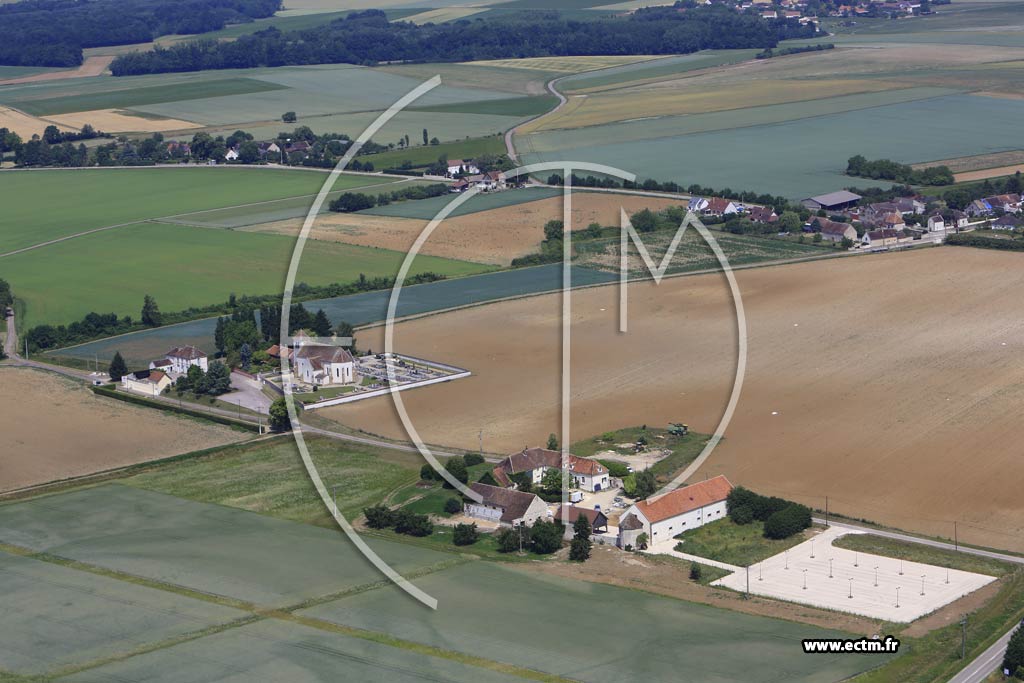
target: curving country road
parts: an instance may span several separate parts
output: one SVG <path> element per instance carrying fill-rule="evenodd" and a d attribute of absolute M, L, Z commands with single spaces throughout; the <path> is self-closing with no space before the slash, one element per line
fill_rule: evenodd
<path fill-rule="evenodd" d="M 568 101 L 566 97 L 555 88 L 556 82 L 567 76 L 560 76 L 549 81 L 546 86 L 549 91 L 558 98 L 559 102 L 552 110 L 532 117 L 510 129 L 506 132 L 504 138 L 507 156 L 515 162 L 519 162 L 518 156 L 515 150 L 513 139 L 515 132 L 524 126 L 541 118 L 559 111 Z"/>

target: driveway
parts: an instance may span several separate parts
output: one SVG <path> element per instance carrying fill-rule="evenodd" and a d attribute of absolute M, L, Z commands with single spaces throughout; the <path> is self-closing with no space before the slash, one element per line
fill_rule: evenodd
<path fill-rule="evenodd" d="M 231 377 L 231 386 L 233 391 L 220 396 L 219 400 L 232 404 L 238 404 L 242 407 L 260 413 L 267 414 L 272 400 L 262 392 L 259 381 L 233 371 Z"/>

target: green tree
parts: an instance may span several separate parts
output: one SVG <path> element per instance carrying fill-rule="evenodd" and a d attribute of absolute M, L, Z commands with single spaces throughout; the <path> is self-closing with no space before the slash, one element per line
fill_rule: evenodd
<path fill-rule="evenodd" d="M 556 434 L 552 433 L 548 437 L 546 446 L 548 450 L 559 450 L 559 443 Z"/>
<path fill-rule="evenodd" d="M 645 499 L 654 494 L 657 489 L 656 479 L 652 471 L 648 469 L 635 474 L 636 485 L 635 492 L 636 497 L 640 499 Z"/>
<path fill-rule="evenodd" d="M 464 459 L 460 456 L 454 456 L 445 463 L 445 469 L 450 474 L 458 481 L 464 484 L 468 482 L 468 471 Z M 446 480 L 445 488 L 453 488 Z"/>
<path fill-rule="evenodd" d="M 327 337 L 331 336 L 332 330 L 332 326 L 324 310 L 323 309 L 319 309 L 314 317 L 312 325 L 312 330 L 317 337 Z"/>
<path fill-rule="evenodd" d="M 689 577 L 692 581 L 699 582 L 701 578 L 702 574 L 702 568 L 700 564 L 696 562 L 691 562 L 689 573 Z"/>
<path fill-rule="evenodd" d="M 108 372 L 112 381 L 117 382 L 121 380 L 128 372 L 126 364 L 122 356 L 118 350 L 114 356 L 108 368 Z"/>
<path fill-rule="evenodd" d="M 784 211 L 780 216 L 776 224 L 780 231 L 790 232 L 794 232 L 800 229 L 802 224 L 799 214 L 793 211 Z"/>
<path fill-rule="evenodd" d="M 1003 661 L 1002 668 L 1007 669 L 1013 674 L 1018 675 L 1022 667 L 1024 667 L 1024 627 L 1019 627 L 1014 633 L 1009 640 Z"/>
<path fill-rule="evenodd" d="M 486 471 L 479 477 L 478 482 L 487 485 L 498 486 L 498 483 L 491 471 Z"/>
<path fill-rule="evenodd" d="M 381 529 L 388 528 L 394 525 L 395 521 L 395 513 L 385 505 L 381 504 L 375 506 L 364 508 L 363 512 L 366 519 L 367 526 L 374 529 Z"/>
<path fill-rule="evenodd" d="M 244 370 L 249 371 L 251 366 L 252 356 L 252 349 L 248 342 L 243 342 L 239 350 L 239 359 Z"/>
<path fill-rule="evenodd" d="M 146 326 L 157 327 L 162 324 L 162 316 L 155 298 L 150 295 L 146 294 L 141 312 L 141 320 Z"/>
<path fill-rule="evenodd" d="M 561 548 L 563 535 L 563 528 L 560 522 L 556 521 L 546 521 L 542 519 L 538 519 L 533 525 L 531 529 L 531 546 L 534 552 L 541 554 L 549 554 L 554 552 Z"/>
<path fill-rule="evenodd" d="M 444 508 L 445 513 L 451 514 L 455 514 L 461 512 L 463 508 L 461 500 L 454 498 L 450 498 L 445 501 Z"/>
<path fill-rule="evenodd" d="M 269 411 L 269 425 L 272 430 L 276 432 L 286 431 L 290 429 L 291 425 L 286 402 L 285 397 L 278 397 L 271 405 Z"/>
<path fill-rule="evenodd" d="M 225 331 L 227 319 L 223 317 L 219 317 L 216 324 L 214 335 L 215 347 L 218 355 L 222 356 L 225 352 Z"/>
<path fill-rule="evenodd" d="M 396 533 L 419 537 L 423 537 L 431 535 L 433 531 L 433 525 L 430 521 L 427 515 L 413 513 L 407 510 L 400 510 L 396 513 L 394 527 Z"/>
<path fill-rule="evenodd" d="M 288 123 L 293 123 L 297 121 L 297 117 L 296 112 L 292 111 L 288 111 L 283 114 L 281 118 L 283 122 Z"/>
<path fill-rule="evenodd" d="M 523 532 L 520 528 L 511 529 L 513 528 L 502 527 L 493 535 L 498 548 L 499 552 L 506 553 L 514 552 L 520 549 L 521 537 Z"/>
<path fill-rule="evenodd" d="M 209 369 L 205 376 L 206 384 L 206 393 L 217 396 L 227 393 L 231 390 L 231 381 L 230 372 L 225 364 L 219 361 L 215 361 L 209 365 Z"/>
<path fill-rule="evenodd" d="M 350 345 L 346 346 L 355 353 L 356 344 L 355 333 L 355 329 L 353 325 L 346 321 L 340 321 L 334 330 L 336 335 L 340 338 L 349 338 L 352 340 Z"/>
<path fill-rule="evenodd" d="M 430 145 L 432 146 L 436 146 L 440 144 L 440 139 L 436 137 L 432 137 L 430 141 Z"/>
<path fill-rule="evenodd" d="M 646 532 L 641 532 L 637 537 L 637 549 L 641 550 L 646 549 L 648 544 L 649 538 Z"/>
<path fill-rule="evenodd" d="M 244 164 L 252 164 L 260 161 L 259 147 L 257 143 L 251 140 L 247 140 L 239 146 L 238 155 L 239 153 L 238 161 Z"/>
<path fill-rule="evenodd" d="M 428 145 L 429 141 L 428 131 L 427 128 L 423 128 L 422 133 L 423 146 L 424 145 Z"/>
<path fill-rule="evenodd" d="M 437 479 L 437 475 L 433 467 L 429 464 L 425 464 L 421 466 L 420 475 L 420 479 L 426 481 L 431 481 Z"/>
<path fill-rule="evenodd" d="M 569 556 L 571 560 L 583 562 L 589 559 L 591 553 L 592 545 L 590 538 L 592 529 L 588 519 L 585 515 L 580 514 L 574 524 L 574 536 L 571 543 Z"/>
<path fill-rule="evenodd" d="M 455 525 L 453 532 L 453 544 L 460 546 L 472 545 L 478 540 L 479 535 L 476 523 L 463 524 Z"/>
<path fill-rule="evenodd" d="M 472 452 L 467 452 L 463 455 L 463 459 L 467 467 L 472 467 L 472 466 L 481 464 L 485 461 L 482 455 L 478 453 Z"/>

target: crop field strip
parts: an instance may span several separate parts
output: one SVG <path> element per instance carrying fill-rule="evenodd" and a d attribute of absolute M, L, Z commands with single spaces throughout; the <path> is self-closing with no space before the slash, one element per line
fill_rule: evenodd
<path fill-rule="evenodd" d="M 608 134 L 596 127 L 590 130 L 594 142 L 573 148 L 575 160 L 611 164 L 661 180 L 674 180 L 683 184 L 698 183 L 713 187 L 752 188 L 797 199 L 851 184 L 844 172 L 845 159 L 859 153 L 871 158 L 895 158 L 907 163 L 922 161 L 921 156 L 942 157 L 998 152 L 1019 147 L 1014 136 L 1024 109 L 1024 100 L 966 95 L 950 95 L 874 107 L 869 117 L 857 110 L 792 121 L 709 132 L 624 142 L 607 142 Z M 561 131 L 527 137 L 526 148 L 539 151 L 524 154 L 527 162 L 545 161 L 550 153 L 542 150 L 561 137 Z M 961 124 L 970 119 L 990 133 L 980 138 Z M 869 180 L 858 180 L 861 187 L 874 184 Z M 758 155 L 749 154 L 750 149 L 759 149 Z"/>
<path fill-rule="evenodd" d="M 204 680 L 225 676 L 244 665 L 252 680 L 277 680 L 301 660 L 320 672 L 342 660 L 370 674 L 387 670 L 388 680 L 406 680 L 412 671 L 433 672 L 446 680 L 559 680 L 580 669 L 587 656 L 575 654 L 568 665 L 558 660 L 561 649 L 552 649 L 553 633 L 590 637 L 573 628 L 575 610 L 557 610 L 544 621 L 546 632 L 531 637 L 529 649 L 508 652 L 506 636 L 482 638 L 471 622 L 489 618 L 466 593 L 475 594 L 496 577 L 511 588 L 501 608 L 514 617 L 506 628 L 511 628 L 550 601 L 583 601 L 584 609 L 599 611 L 641 600 L 645 605 L 640 632 L 665 642 L 664 629 L 706 633 L 682 639 L 701 653 L 696 664 L 732 679 L 709 648 L 713 639 L 708 630 L 742 631 L 760 665 L 775 671 L 786 658 L 794 634 L 833 632 L 693 605 L 681 611 L 674 601 L 607 586 L 541 578 L 486 563 L 413 547 L 371 540 L 376 549 L 418 558 L 417 568 L 403 567 L 405 576 L 442 596 L 441 611 L 433 612 L 405 598 L 397 598 L 337 532 L 112 484 L 0 506 L 0 551 L 13 552 L 17 563 L 40 562 L 79 583 L 103 584 L 113 600 L 132 592 L 154 599 L 184 601 L 200 614 L 223 615 L 211 625 L 206 617 L 191 628 L 137 635 L 135 643 L 113 643 L 103 638 L 101 647 L 77 651 L 49 671 L 79 681 L 131 680 L 150 671 L 187 671 Z M 631 664 L 618 655 L 601 661 L 596 673 L 586 666 L 588 680 L 620 680 Z M 836 657 L 825 664 L 830 676 L 845 677 L 866 668 L 864 662 Z M 657 670 L 677 665 L 678 649 L 669 657 L 646 658 Z M 369 620 L 360 595 L 385 609 Z M 807 668 L 789 680 L 817 680 Z M 436 637 L 441 624 L 445 632 L 460 633 L 456 640 Z M 279 557 L 303 558 L 279 568 Z M 400 628 L 384 623 L 405 614 Z M 222 563 L 230 561 L 233 571 L 221 576 Z M 27 610 L 18 617 L 32 619 L 38 615 Z M 3 668 L 18 670 L 2 657 Z M 93 528 L 105 528 L 103 536 L 95 536 Z M 12 580 L 0 570 L 0 582 Z M 38 609 L 38 600 L 22 603 Z"/>

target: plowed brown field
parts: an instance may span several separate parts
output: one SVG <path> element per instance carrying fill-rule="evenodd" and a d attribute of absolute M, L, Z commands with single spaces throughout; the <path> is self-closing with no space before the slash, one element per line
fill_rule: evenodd
<path fill-rule="evenodd" d="M 725 473 L 736 483 L 822 507 L 828 494 L 831 510 L 919 532 L 951 537 L 953 520 L 959 521 L 960 540 L 1024 552 L 1024 452 L 1021 415 L 1024 404 L 1024 256 L 951 247 L 910 253 L 867 256 L 737 272 L 750 326 L 748 372 L 737 411 L 721 445 L 703 469 L 709 474 Z M 701 432 L 711 432 L 722 415 L 735 368 L 735 322 L 723 277 L 695 276 L 631 286 L 629 333 L 616 333 L 617 287 L 603 287 L 575 293 L 572 308 L 572 439 L 626 426 L 684 421 Z M 472 308 L 402 323 L 396 329 L 397 350 L 470 368 L 473 377 L 403 394 L 410 414 L 425 441 L 473 449 L 482 428 L 485 449 L 503 452 L 543 443 L 559 422 L 559 296 L 548 295 Z M 329 409 L 325 415 L 374 433 L 405 437 L 389 398 Z M 361 345 L 382 349 L 380 330 L 360 332 Z"/>

